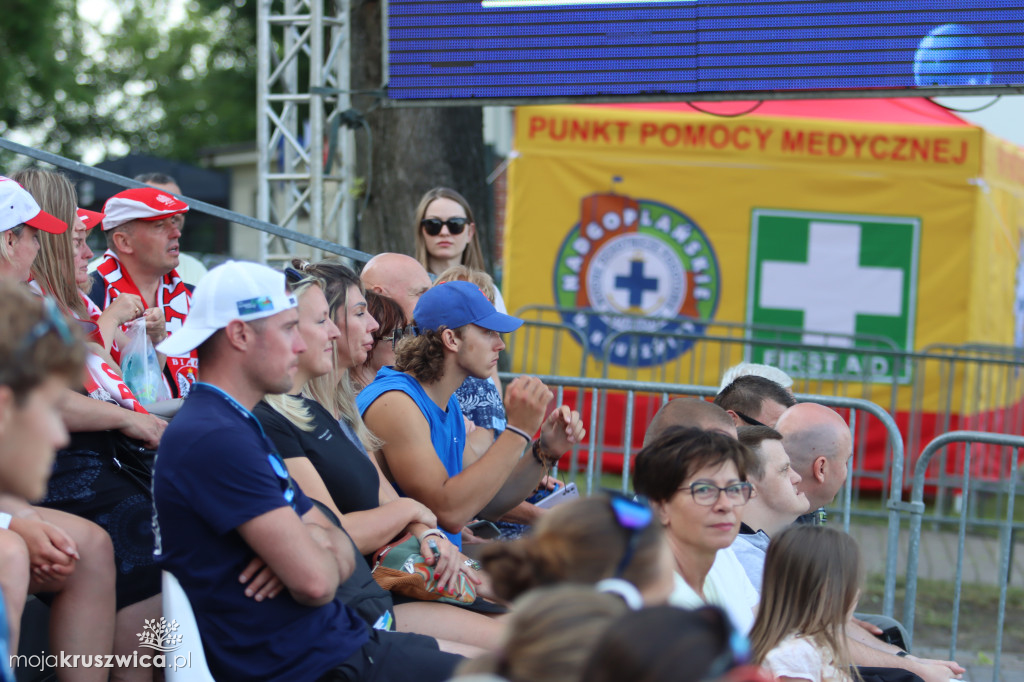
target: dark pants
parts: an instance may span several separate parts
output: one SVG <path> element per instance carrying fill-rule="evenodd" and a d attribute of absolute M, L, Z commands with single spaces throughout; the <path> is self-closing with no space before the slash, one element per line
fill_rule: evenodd
<path fill-rule="evenodd" d="M 452 677 L 455 667 L 464 659 L 460 656 L 439 651 L 436 639 L 416 634 L 371 630 L 370 639 L 360 650 L 343 663 L 321 677 L 318 682 L 399 682 L 415 678 L 419 682 L 444 682 Z"/>

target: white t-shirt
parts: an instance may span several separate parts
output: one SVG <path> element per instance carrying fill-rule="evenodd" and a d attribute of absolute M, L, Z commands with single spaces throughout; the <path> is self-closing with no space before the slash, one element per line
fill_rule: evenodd
<path fill-rule="evenodd" d="M 851 678 L 845 671 L 837 669 L 833 664 L 832 656 L 817 646 L 814 641 L 796 634 L 791 634 L 765 655 L 764 667 L 777 677 L 790 677 L 815 682 L 849 682 Z"/>
<path fill-rule="evenodd" d="M 759 601 L 759 596 L 732 550 L 725 548 L 717 552 L 715 560 L 705 580 L 703 591 L 706 598 L 706 602 L 688 585 L 681 575 L 675 574 L 675 586 L 668 602 L 675 606 L 692 609 L 709 604 L 720 607 L 729 615 L 734 627 L 745 635 L 750 633 L 754 620 L 754 609 Z"/>

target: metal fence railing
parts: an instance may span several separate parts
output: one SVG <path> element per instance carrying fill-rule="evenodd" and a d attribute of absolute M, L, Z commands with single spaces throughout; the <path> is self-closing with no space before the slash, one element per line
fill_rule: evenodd
<path fill-rule="evenodd" d="M 1000 680 L 1000 673 L 1008 589 L 1013 551 L 1014 532 L 1022 527 L 1014 521 L 1016 491 L 1018 487 L 1020 453 L 1024 446 L 1024 437 L 971 431 L 953 431 L 933 439 L 924 449 L 915 466 L 909 502 L 902 507 L 910 516 L 910 531 L 906 572 L 906 595 L 904 605 L 903 623 L 912 641 L 915 621 L 922 525 L 925 520 L 926 470 L 933 457 L 952 444 L 963 444 L 966 464 L 959 484 L 966 502 L 961 506 L 957 527 L 957 552 L 949 658 L 954 659 L 956 654 L 969 512 L 969 500 L 991 490 L 991 484 L 980 490 L 969 473 L 974 447 L 982 444 L 1004 448 L 1011 451 L 1009 475 L 999 483 L 1005 490 L 1005 504 L 999 507 L 1002 518 L 991 523 L 997 530 L 999 554 L 996 574 L 999 596 L 994 648 L 993 681 Z"/>
<path fill-rule="evenodd" d="M 538 377 L 555 391 L 556 404 L 568 403 L 579 409 L 589 434 L 585 448 L 574 448 L 570 453 L 570 476 L 581 471 L 580 460 L 585 454 L 585 463 L 582 468 L 585 492 L 589 494 L 600 484 L 599 478 L 610 455 L 621 456 L 621 472 L 620 487 L 624 492 L 630 489 L 629 477 L 632 459 L 637 449 L 636 444 L 657 408 L 672 398 L 685 396 L 706 398 L 717 394 L 717 387 L 557 376 Z M 825 396 L 798 394 L 797 400 L 818 402 L 845 412 L 852 433 L 856 435 L 859 425 L 870 419 L 878 422 L 887 435 L 891 466 L 886 469 L 891 478 L 886 485 L 888 498 L 886 515 L 889 523 L 883 604 L 883 613 L 893 615 L 900 521 L 900 498 L 903 488 L 903 439 L 892 416 L 878 405 L 862 399 L 842 396 Z M 839 518 L 844 530 L 849 530 L 855 481 L 851 474 L 847 479 L 836 505 L 831 511 Z M 612 424 L 607 409 L 610 395 L 622 397 L 622 424 Z M 610 452 L 605 444 L 607 430 L 617 426 L 622 437 L 621 448 Z M 646 399 L 643 414 L 637 408 L 638 399 Z M 856 450 L 850 465 L 855 472 L 858 466 Z M 502 374 L 503 380 L 510 380 L 516 374 Z"/>

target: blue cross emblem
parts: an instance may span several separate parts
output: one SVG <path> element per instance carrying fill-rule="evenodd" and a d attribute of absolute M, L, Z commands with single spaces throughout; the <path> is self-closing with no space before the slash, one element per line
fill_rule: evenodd
<path fill-rule="evenodd" d="M 647 291 L 656 291 L 658 287 L 658 279 L 652 278 L 644 277 L 643 272 L 644 261 L 640 260 L 633 260 L 631 263 L 630 273 L 627 275 L 620 275 L 615 278 L 615 287 L 618 289 L 624 289 L 628 291 L 629 295 L 629 304 L 632 308 L 641 306 L 643 293 Z"/>

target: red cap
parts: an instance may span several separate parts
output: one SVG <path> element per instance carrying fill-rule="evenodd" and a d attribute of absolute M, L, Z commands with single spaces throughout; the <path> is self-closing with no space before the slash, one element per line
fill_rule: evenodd
<path fill-rule="evenodd" d="M 135 220 L 153 221 L 189 211 L 188 205 L 162 190 L 150 187 L 122 191 L 108 199 L 103 208 L 103 230 L 106 231 Z"/>
<path fill-rule="evenodd" d="M 79 207 L 77 210 L 78 217 L 82 222 L 87 230 L 91 229 L 97 225 L 99 225 L 106 215 L 100 212 L 93 211 Z"/>

